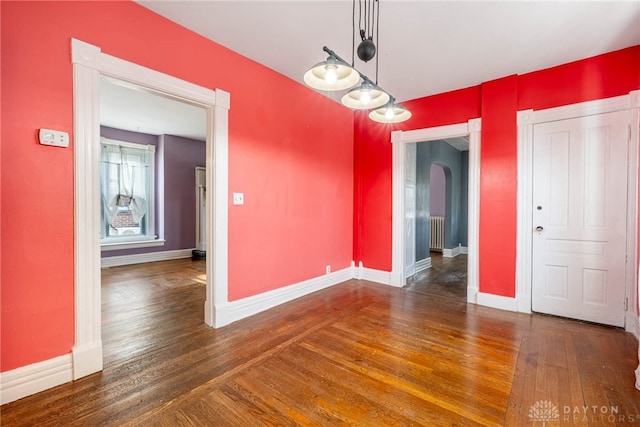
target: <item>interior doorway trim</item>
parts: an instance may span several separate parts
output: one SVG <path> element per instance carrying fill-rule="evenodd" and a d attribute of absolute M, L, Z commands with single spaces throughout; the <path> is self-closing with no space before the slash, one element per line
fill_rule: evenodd
<path fill-rule="evenodd" d="M 479 270 L 478 262 L 480 166 L 481 118 L 474 118 L 465 123 L 406 131 L 395 131 L 391 132 L 393 174 L 392 179 L 392 270 L 390 276 L 391 285 L 401 287 L 405 285 L 406 279 L 404 268 L 404 255 L 405 235 L 404 231 L 405 211 L 405 198 L 404 189 L 406 174 L 405 158 L 406 152 L 406 144 L 458 137 L 469 137 L 468 218 L 468 247 L 467 298 L 468 302 L 477 303 L 479 288 L 478 280 Z"/>
<path fill-rule="evenodd" d="M 102 370 L 101 311 L 100 209 L 99 138 L 99 83 L 101 75 L 113 77 L 204 108 L 206 112 L 207 122 L 206 151 L 206 186 L 213 190 L 213 197 L 207 198 L 207 226 L 206 240 L 209 251 L 206 269 L 207 277 L 205 311 L 205 323 L 215 327 L 225 323 L 215 308 L 227 305 L 228 175 L 228 111 L 230 107 L 230 94 L 224 91 L 208 89 L 162 73 L 103 53 L 99 47 L 72 38 L 71 43 L 73 69 L 74 125 L 74 196 L 75 200 L 74 241 L 74 332 L 75 340 L 72 352 L 74 379 Z"/>
<path fill-rule="evenodd" d="M 516 299 L 519 311 L 531 313 L 532 264 L 533 248 L 532 230 L 533 182 L 533 129 L 535 124 L 625 110 L 629 111 L 629 145 L 627 223 L 628 237 L 627 242 L 626 296 L 628 303 L 628 309 L 626 315 L 625 329 L 638 337 L 640 333 L 637 309 L 638 293 L 638 279 L 637 275 L 638 257 L 637 249 L 638 239 L 637 231 L 638 219 L 638 130 L 640 103 L 640 90 L 631 92 L 627 95 L 541 110 L 523 110 L 517 112 L 518 138 L 518 152 L 517 165 L 518 171 L 517 214 L 516 289 Z"/>

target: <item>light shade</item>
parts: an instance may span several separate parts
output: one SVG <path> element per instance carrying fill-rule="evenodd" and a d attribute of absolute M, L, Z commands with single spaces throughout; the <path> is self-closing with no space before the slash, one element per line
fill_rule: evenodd
<path fill-rule="evenodd" d="M 369 117 L 370 119 L 380 123 L 397 123 L 405 121 L 409 119 L 412 114 L 404 106 L 397 104 L 393 100 L 385 105 L 377 109 L 370 112 Z"/>
<path fill-rule="evenodd" d="M 326 91 L 338 91 L 348 89 L 357 84 L 360 79 L 360 75 L 357 71 L 347 64 L 339 61 L 332 56 L 328 56 L 327 60 L 315 65 L 304 74 L 304 80 L 306 84 L 315 89 Z"/>
<path fill-rule="evenodd" d="M 379 107 L 388 103 L 390 98 L 388 94 L 377 87 L 374 86 L 365 80 L 360 86 L 352 89 L 342 97 L 341 101 L 344 106 L 355 109 L 370 109 Z"/>

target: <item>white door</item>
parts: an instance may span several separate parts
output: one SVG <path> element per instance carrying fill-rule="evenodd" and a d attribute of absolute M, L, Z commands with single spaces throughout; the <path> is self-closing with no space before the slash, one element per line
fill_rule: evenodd
<path fill-rule="evenodd" d="M 624 304 L 627 225 L 628 112 L 616 112 L 534 125 L 533 210 L 533 250 L 532 307 L 534 311 L 616 326 L 625 326 Z"/>

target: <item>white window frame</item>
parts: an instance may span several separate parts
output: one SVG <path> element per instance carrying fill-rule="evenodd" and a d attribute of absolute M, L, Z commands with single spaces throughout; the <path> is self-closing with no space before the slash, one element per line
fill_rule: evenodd
<path fill-rule="evenodd" d="M 156 161 L 155 152 L 155 146 L 151 145 L 134 143 L 101 137 L 101 150 L 103 145 L 120 146 L 134 149 L 147 151 L 151 156 L 149 163 L 149 178 L 151 185 L 148 196 L 148 204 L 147 233 L 144 235 L 138 235 L 129 237 L 123 236 L 104 237 L 101 231 L 101 250 L 106 251 L 161 246 L 166 242 L 162 239 L 158 239 L 158 235 L 155 232 L 155 194 L 157 190 L 155 182 L 155 165 Z M 104 214 L 103 216 L 102 230 L 104 230 Z"/>

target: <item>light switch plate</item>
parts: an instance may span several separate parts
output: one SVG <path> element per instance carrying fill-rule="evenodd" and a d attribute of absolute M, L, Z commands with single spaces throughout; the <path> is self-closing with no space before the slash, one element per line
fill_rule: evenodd
<path fill-rule="evenodd" d="M 244 193 L 238 193 L 234 192 L 233 195 L 233 204 L 236 205 L 243 205 L 244 203 Z"/>
<path fill-rule="evenodd" d="M 54 130 L 41 128 L 39 132 L 39 140 L 40 144 L 61 147 L 69 147 L 69 136 L 67 132 L 58 131 Z"/>

